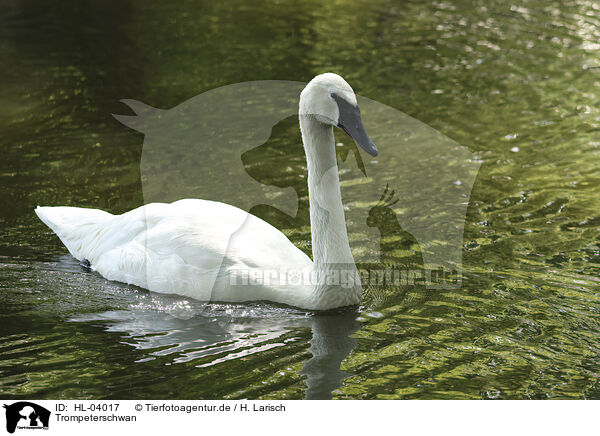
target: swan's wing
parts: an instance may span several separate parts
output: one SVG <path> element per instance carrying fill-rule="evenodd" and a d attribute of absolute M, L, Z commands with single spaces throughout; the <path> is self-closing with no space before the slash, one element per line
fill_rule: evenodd
<path fill-rule="evenodd" d="M 312 261 L 292 244 L 281 232 L 269 224 L 242 210 L 224 203 L 189 199 L 169 204 L 153 203 L 114 218 L 110 226 L 116 233 L 126 228 L 129 240 L 106 250 L 100 257 L 92 261 L 92 267 L 108 279 L 130 283 L 156 292 L 180 294 L 202 300 L 211 300 L 217 278 L 222 287 L 224 276 L 232 269 L 257 268 L 277 268 L 281 265 L 292 262 L 306 267 Z"/>

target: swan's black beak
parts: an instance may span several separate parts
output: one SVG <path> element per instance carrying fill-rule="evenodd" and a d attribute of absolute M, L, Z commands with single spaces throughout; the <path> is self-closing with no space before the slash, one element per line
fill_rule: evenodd
<path fill-rule="evenodd" d="M 377 148 L 368 135 L 362 122 L 359 107 L 350 103 L 343 98 L 335 94 L 332 94 L 332 98 L 336 101 L 339 109 L 339 115 L 338 126 L 354 139 L 358 146 L 359 146 L 368 153 L 373 156 L 377 156 L 378 152 Z"/>

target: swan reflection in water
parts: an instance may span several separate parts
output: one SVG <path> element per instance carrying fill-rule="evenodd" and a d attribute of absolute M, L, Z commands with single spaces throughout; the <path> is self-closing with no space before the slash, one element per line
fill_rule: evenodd
<path fill-rule="evenodd" d="M 82 273 L 82 269 L 72 257 L 65 255 L 50 264 L 41 265 L 40 277 L 45 277 L 46 269 L 51 269 L 61 276 L 51 278 L 62 283 L 61 289 L 66 293 L 60 300 L 73 301 L 71 295 L 80 294 L 82 286 L 86 288 L 88 297 L 95 293 L 99 298 L 89 298 L 90 306 L 78 314 L 70 317 L 69 321 L 99 324 L 107 331 L 121 333 L 123 342 L 140 351 L 136 362 L 140 363 L 159 358 L 167 365 L 190 362 L 201 370 L 207 367 L 259 353 L 268 353 L 271 349 L 274 357 L 278 357 L 277 348 L 286 347 L 285 355 L 292 353 L 301 356 L 306 350 L 306 344 L 309 337 L 311 357 L 303 363 L 301 374 L 307 387 L 305 397 L 309 399 L 327 399 L 332 397 L 332 392 L 340 387 L 347 374 L 341 371 L 340 365 L 356 346 L 356 341 L 350 336 L 360 328 L 356 308 L 350 308 L 318 313 L 264 303 L 242 304 L 206 304 L 178 296 L 153 293 L 106 281 L 94 272 Z M 94 312 L 92 300 L 104 301 L 103 294 L 119 297 L 121 310 Z"/>
<path fill-rule="evenodd" d="M 199 368 L 206 367 L 284 346 L 289 346 L 298 341 L 305 343 L 303 332 L 310 327 L 311 335 L 309 351 L 313 356 L 304 363 L 301 373 L 305 378 L 307 399 L 328 399 L 332 397 L 332 391 L 340 387 L 347 376 L 340 368 L 342 362 L 356 346 L 356 340 L 349 336 L 360 328 L 356 310 L 348 309 L 322 314 L 312 314 L 285 307 L 250 305 L 243 306 L 211 304 L 204 306 L 176 297 L 147 294 L 137 306 L 127 310 L 108 311 L 103 313 L 79 315 L 70 319 L 79 322 L 102 322 L 106 331 L 126 333 L 125 342 L 144 353 L 137 363 L 162 357 L 167 359 L 168 364 L 192 362 Z M 304 346 L 297 351 L 303 352 Z"/>
<path fill-rule="evenodd" d="M 314 356 L 304 364 L 301 374 L 305 374 L 307 387 L 306 399 L 330 399 L 334 390 L 342 386 L 342 382 L 349 375 L 340 369 L 342 361 L 347 357 L 356 346 L 358 342 L 350 336 L 361 327 L 357 319 L 357 314 L 355 310 L 347 309 L 336 313 L 322 314 L 317 314 L 311 317 L 311 323 L 312 337 L 309 350 Z"/>

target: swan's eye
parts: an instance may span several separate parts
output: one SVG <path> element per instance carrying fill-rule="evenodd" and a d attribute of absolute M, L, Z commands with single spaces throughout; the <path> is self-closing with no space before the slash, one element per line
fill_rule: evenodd
<path fill-rule="evenodd" d="M 330 92 L 330 97 L 334 99 L 336 99 L 337 95 L 337 94 L 332 92 L 331 94 Z"/>

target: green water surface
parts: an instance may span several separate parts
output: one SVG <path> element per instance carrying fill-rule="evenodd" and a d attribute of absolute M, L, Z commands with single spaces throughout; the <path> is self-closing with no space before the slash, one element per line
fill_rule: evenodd
<path fill-rule="evenodd" d="M 0 6 L 0 189 L 0 396 L 5 398 L 292 399 L 311 398 L 384 399 L 575 398 L 600 399 L 600 105 L 600 5 L 588 0 L 546 1 L 295 1 L 171 2 L 149 1 L 67 1 L 5 0 Z M 408 114 L 469 149 L 481 163 L 468 204 L 462 251 L 463 282 L 459 289 L 367 287 L 360 308 L 317 314 L 261 303 L 241 305 L 205 304 L 175 296 L 161 295 L 109 281 L 81 267 L 32 211 L 36 205 L 65 205 L 100 208 L 119 214 L 144 203 L 140 170 L 143 135 L 120 124 L 110 114 L 128 112 L 119 99 L 133 98 L 160 108 L 170 108 L 207 90 L 240 82 L 271 79 L 305 82 L 326 70 L 341 74 L 357 93 Z M 265 150 L 241 157 L 249 174 L 266 184 L 294 187 L 300 199 L 295 218 L 262 206 L 252 211 L 282 229 L 296 245 L 310 253 L 304 158 L 295 119 L 278 124 Z M 421 249 L 412 236 L 402 229 L 393 211 L 382 206 L 371 213 L 382 264 L 421 264 Z M 384 158 L 402 170 L 402 146 Z M 344 199 L 347 203 L 372 205 L 373 197 Z"/>

